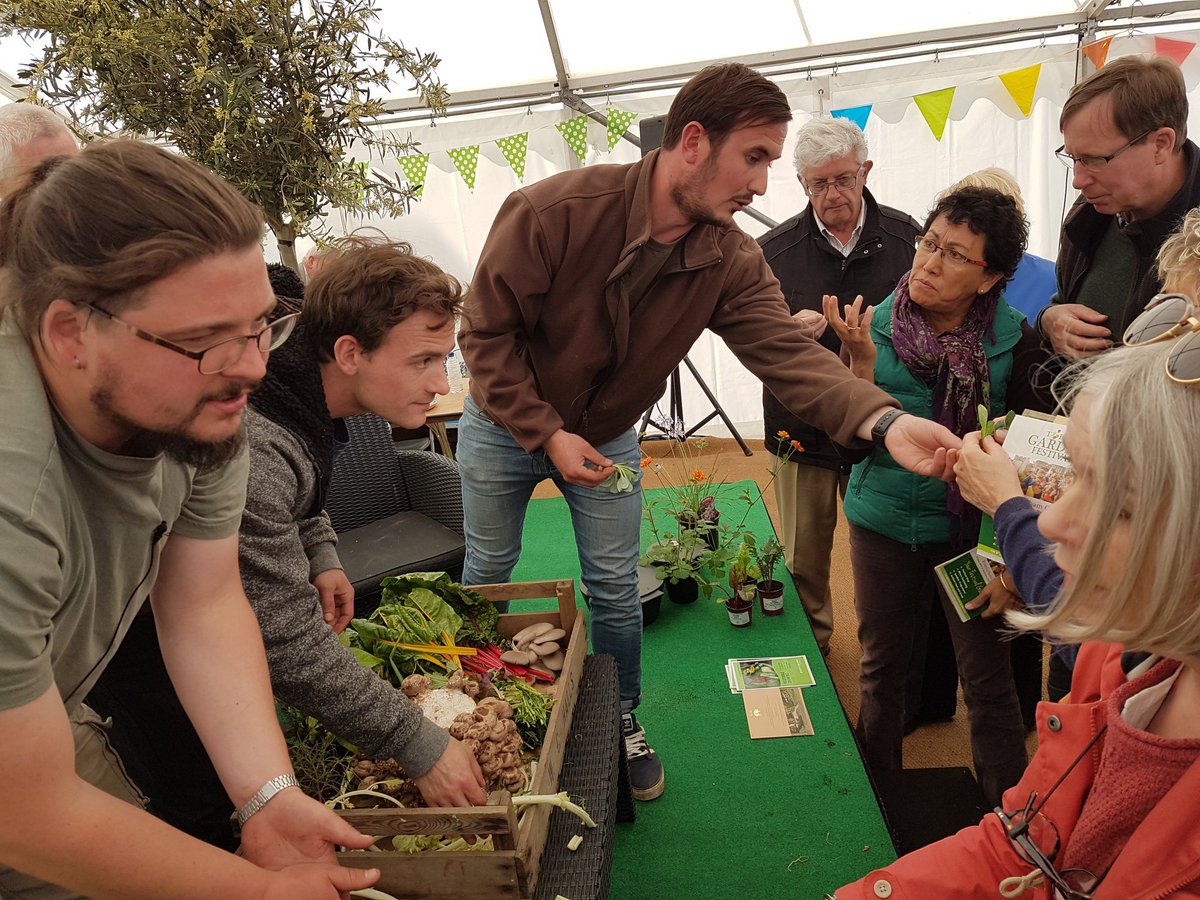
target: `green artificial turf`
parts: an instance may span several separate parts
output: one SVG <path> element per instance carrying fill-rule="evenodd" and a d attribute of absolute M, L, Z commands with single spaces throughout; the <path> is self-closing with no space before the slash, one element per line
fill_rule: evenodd
<path fill-rule="evenodd" d="M 666 769 L 666 791 L 660 799 L 637 805 L 637 822 L 617 826 L 611 892 L 613 900 L 738 898 L 749 895 L 814 899 L 895 859 L 894 850 L 843 712 L 790 580 L 786 579 L 784 615 L 765 618 L 757 606 L 751 628 L 731 628 L 725 610 L 713 599 L 680 606 L 663 599 L 660 618 L 645 629 L 643 649 L 643 699 L 637 714 Z M 807 655 L 818 684 L 803 691 L 816 735 L 750 740 L 741 697 L 730 692 L 723 667 L 729 657 Z M 524 531 L 524 551 L 513 581 L 579 578 L 579 566 L 566 503 L 561 498 L 532 501 Z M 767 513 L 759 503 L 752 508 L 745 522 L 761 541 L 773 532 Z M 723 523 L 740 519 L 746 504 L 732 498 L 721 502 Z M 725 496 L 734 498 L 752 482 L 730 486 Z"/>

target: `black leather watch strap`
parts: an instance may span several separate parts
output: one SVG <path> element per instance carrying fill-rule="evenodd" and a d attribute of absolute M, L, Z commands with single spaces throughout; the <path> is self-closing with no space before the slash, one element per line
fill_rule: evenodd
<path fill-rule="evenodd" d="M 883 414 L 874 425 L 871 430 L 872 440 L 875 446 L 881 449 L 886 449 L 885 442 L 885 437 L 888 430 L 895 421 L 900 417 L 907 414 L 903 409 L 891 409 Z"/>

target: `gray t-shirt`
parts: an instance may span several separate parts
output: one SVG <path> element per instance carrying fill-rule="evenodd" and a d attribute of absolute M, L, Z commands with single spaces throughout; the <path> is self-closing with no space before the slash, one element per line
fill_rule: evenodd
<path fill-rule="evenodd" d="M 26 340 L 7 318 L 0 326 L 0 510 L 0 710 L 29 704 L 55 683 L 69 711 L 78 706 L 94 684 L 148 595 L 157 575 L 161 551 L 171 533 L 197 539 L 217 539 L 236 534 L 244 504 L 247 467 L 246 452 L 219 471 L 198 475 L 194 468 L 164 457 L 136 458 L 106 453 L 80 438 L 52 408 Z"/>

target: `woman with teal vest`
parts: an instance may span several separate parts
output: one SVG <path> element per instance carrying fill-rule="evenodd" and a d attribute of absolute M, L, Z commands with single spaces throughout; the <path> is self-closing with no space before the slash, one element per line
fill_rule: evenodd
<path fill-rule="evenodd" d="M 906 472 L 881 448 L 853 469 L 843 507 L 849 523 L 861 650 L 858 736 L 868 765 L 885 793 L 901 769 L 906 679 L 916 630 L 930 604 L 943 603 L 968 711 L 976 775 L 990 804 L 1019 779 L 1026 764 L 1023 723 L 1014 685 L 1008 645 L 1002 641 L 1002 618 L 977 618 L 963 624 L 936 586 L 934 566 L 976 545 L 980 513 L 964 501 L 956 486 Z M 852 370 L 892 394 L 907 412 L 942 423 L 960 436 L 978 429 L 978 405 L 985 405 L 994 418 L 1011 409 L 1046 409 L 1050 398 L 1034 388 L 1046 353 L 1022 316 L 1005 302 L 1001 291 L 1022 257 L 1029 230 L 1013 199 L 989 188 L 964 188 L 938 199 L 917 241 L 912 268 L 878 309 L 860 311 L 860 300 L 840 314 L 836 298 L 827 298 L 826 312 L 850 354 Z M 986 590 L 1008 604 L 1000 578 Z"/>

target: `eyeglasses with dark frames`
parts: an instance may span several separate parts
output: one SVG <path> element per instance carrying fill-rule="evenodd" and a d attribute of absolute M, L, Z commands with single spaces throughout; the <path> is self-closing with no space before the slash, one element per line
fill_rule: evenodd
<path fill-rule="evenodd" d="M 956 265 L 970 265 L 986 269 L 987 265 L 986 261 L 972 259 L 956 250 L 942 247 L 928 237 L 917 237 L 914 243 L 915 249 L 920 253 L 930 254 L 940 252 L 944 260 Z"/>
<path fill-rule="evenodd" d="M 845 193 L 853 188 L 862 172 L 864 164 L 860 164 L 854 174 L 845 174 L 830 180 L 816 180 L 811 182 L 803 181 L 806 192 L 810 197 L 823 195 L 832 187 L 836 188 L 839 193 Z"/>
<path fill-rule="evenodd" d="M 139 338 L 197 361 L 198 371 L 203 375 L 217 374 L 233 366 L 244 356 L 246 345 L 253 341 L 264 356 L 284 343 L 293 331 L 300 313 L 292 313 L 276 318 L 259 331 L 253 334 L 227 338 L 201 350 L 191 350 L 136 326 L 93 303 L 82 302 L 78 304 L 124 327 Z M 295 308 L 290 302 L 286 307 Z"/>
<path fill-rule="evenodd" d="M 1089 171 L 1098 171 L 1153 132 L 1160 126 L 1155 126 L 1145 131 L 1109 155 L 1103 156 L 1095 156 L 1089 155 L 1075 156 L 1065 152 L 1065 144 L 1055 151 L 1055 155 L 1067 168 L 1072 169 L 1077 167 Z"/>

